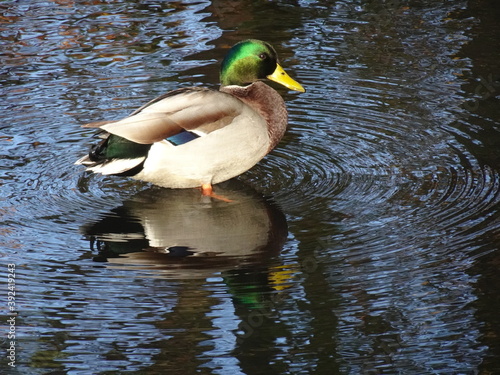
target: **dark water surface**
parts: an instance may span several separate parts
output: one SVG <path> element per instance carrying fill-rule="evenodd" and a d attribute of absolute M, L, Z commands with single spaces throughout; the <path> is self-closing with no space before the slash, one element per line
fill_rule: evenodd
<path fill-rule="evenodd" d="M 500 81 L 500 3 L 492 0 L 440 1 L 160 1 L 41 1 L 4 1 L 0 3 L 0 222 L 2 351 L 15 342 L 15 368 L 5 353 L 0 359 L 5 374 L 500 374 Z M 79 127 L 84 122 L 123 117 L 150 99 L 174 88 L 196 85 L 218 87 L 218 64 L 231 44 L 249 37 L 265 39 L 277 47 L 283 66 L 308 90 L 303 95 L 282 91 L 290 111 L 290 129 L 279 147 L 248 173 L 217 188 L 235 201 L 230 204 L 201 197 L 197 190 L 178 191 L 158 188 L 124 178 L 91 176 L 72 164 L 93 143 L 93 131 Z M 15 326 L 11 328 L 8 289 L 15 285 Z M 15 265 L 15 284 L 8 282 L 9 264 Z"/>

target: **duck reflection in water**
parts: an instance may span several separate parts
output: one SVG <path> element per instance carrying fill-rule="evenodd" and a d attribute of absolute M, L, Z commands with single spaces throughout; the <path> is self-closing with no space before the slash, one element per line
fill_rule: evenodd
<path fill-rule="evenodd" d="M 287 237 L 287 224 L 284 215 L 273 203 L 242 183 L 232 180 L 218 186 L 218 191 L 232 201 L 227 202 L 200 195 L 196 189 L 169 189 L 153 187 L 143 191 L 124 202 L 122 206 L 114 209 L 97 222 L 85 225 L 81 230 L 90 241 L 92 250 L 98 251 L 98 255 L 94 257 L 94 261 L 111 263 L 113 267 L 154 270 L 166 277 L 205 277 L 220 271 L 264 265 L 266 260 L 279 253 Z"/>
<path fill-rule="evenodd" d="M 217 186 L 217 191 L 232 200 L 228 202 L 201 195 L 197 189 L 169 189 L 153 187 L 143 191 L 132 197 L 98 221 L 84 226 L 80 229 L 90 241 L 92 252 L 98 251 L 93 261 L 103 262 L 109 267 L 129 271 L 132 278 L 136 278 L 138 272 L 148 277 L 169 279 L 174 281 L 154 290 L 140 288 L 145 295 L 153 294 L 161 300 L 169 301 L 168 292 L 175 289 L 175 305 L 153 323 L 165 334 L 164 338 L 154 343 L 159 352 L 148 370 L 152 373 L 164 373 L 167 365 L 168 370 L 183 369 L 184 373 L 198 373 L 201 358 L 206 358 L 204 366 L 212 365 L 205 350 L 219 345 L 213 335 L 214 330 L 221 324 L 219 305 L 224 305 L 228 295 L 234 307 L 234 319 L 239 320 L 235 343 L 235 352 L 245 352 L 249 345 L 254 346 L 261 334 L 255 334 L 257 328 L 248 325 L 250 311 L 256 311 L 267 316 L 287 294 L 286 290 L 294 273 L 284 266 L 279 255 L 288 235 L 287 224 L 284 215 L 275 204 L 240 182 L 231 180 Z M 262 319 L 262 332 L 275 332 L 268 326 L 273 324 L 271 319 Z M 210 277 L 217 281 L 211 287 L 207 287 L 207 281 Z M 115 293 L 110 290 L 110 299 Z M 224 321 L 232 318 L 226 315 Z"/>

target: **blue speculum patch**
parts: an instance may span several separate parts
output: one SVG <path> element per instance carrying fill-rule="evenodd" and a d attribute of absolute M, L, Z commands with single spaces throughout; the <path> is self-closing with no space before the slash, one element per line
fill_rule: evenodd
<path fill-rule="evenodd" d="M 193 140 L 199 137 L 200 136 L 192 132 L 183 130 L 185 131 L 183 131 L 170 137 L 166 138 L 166 140 L 175 146 L 178 146 L 184 144 Z"/>

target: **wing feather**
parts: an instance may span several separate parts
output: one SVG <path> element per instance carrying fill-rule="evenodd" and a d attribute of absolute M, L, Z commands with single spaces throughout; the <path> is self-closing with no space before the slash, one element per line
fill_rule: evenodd
<path fill-rule="evenodd" d="M 243 102 L 229 94 L 218 91 L 207 89 L 192 88 L 176 90 L 157 98 L 135 111 L 128 117 L 118 121 L 103 124 L 100 128 L 108 132 L 141 144 L 152 144 L 179 133 L 184 130 L 197 131 L 203 133 L 209 133 L 227 125 L 243 111 Z"/>

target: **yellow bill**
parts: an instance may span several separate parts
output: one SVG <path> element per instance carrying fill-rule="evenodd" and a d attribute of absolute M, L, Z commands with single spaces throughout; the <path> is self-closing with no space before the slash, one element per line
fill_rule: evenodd
<path fill-rule="evenodd" d="M 289 76 L 279 64 L 277 64 L 277 66 L 275 70 L 272 74 L 267 76 L 268 79 L 272 81 L 276 82 L 288 88 L 289 89 L 294 91 L 305 92 L 305 89 L 297 82 Z"/>

